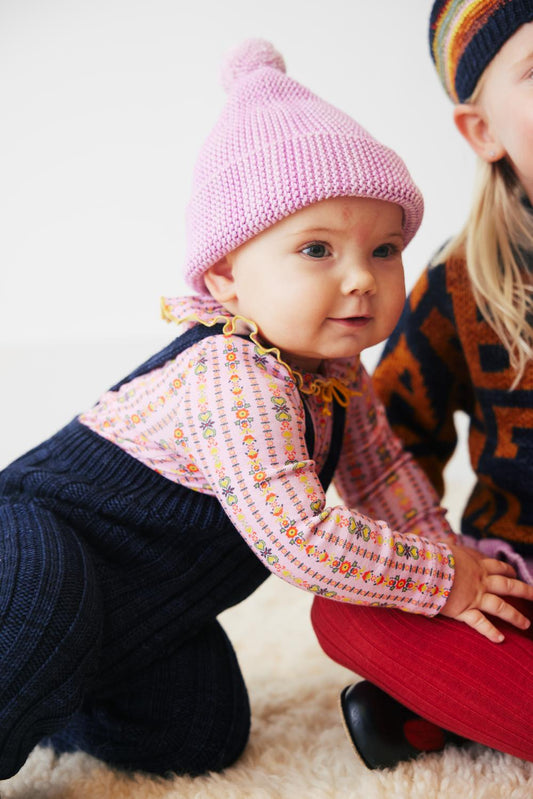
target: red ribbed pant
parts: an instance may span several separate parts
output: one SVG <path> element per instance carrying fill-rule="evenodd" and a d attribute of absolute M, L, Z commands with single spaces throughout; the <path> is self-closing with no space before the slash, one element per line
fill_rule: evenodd
<path fill-rule="evenodd" d="M 332 659 L 370 681 L 427 720 L 469 739 L 533 762 L 533 627 L 524 633 L 502 622 L 495 622 L 506 636 L 504 643 L 494 644 L 464 624 L 441 616 L 429 618 L 392 609 L 348 605 L 317 597 L 312 606 L 312 622 L 321 647 Z M 516 603 L 527 617 L 533 618 L 533 603 Z"/>

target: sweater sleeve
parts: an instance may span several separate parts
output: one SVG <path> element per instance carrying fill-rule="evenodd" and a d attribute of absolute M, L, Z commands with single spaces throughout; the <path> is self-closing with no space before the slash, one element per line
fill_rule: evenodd
<path fill-rule="evenodd" d="M 447 265 L 441 264 L 426 269 L 411 292 L 398 325 L 388 341 L 373 377 L 377 394 L 385 406 L 391 427 L 428 476 L 441 497 L 444 490 L 443 471 L 457 444 L 457 437 L 454 421 L 454 412 L 460 409 L 470 413 L 473 406 L 473 394 L 466 364 L 455 325 L 453 299 L 447 284 Z"/>
<path fill-rule="evenodd" d="M 453 561 L 449 548 L 443 543 L 415 537 L 412 533 L 394 531 L 385 521 L 376 521 L 354 507 L 328 507 L 314 461 L 305 447 L 305 419 L 301 398 L 288 371 L 271 358 L 262 358 L 247 339 L 216 337 L 210 340 L 209 354 L 198 358 L 200 366 L 189 375 L 180 436 L 191 467 L 200 471 L 241 535 L 269 569 L 296 586 L 345 602 L 391 606 L 428 615 L 437 614 L 445 602 L 453 581 Z"/>

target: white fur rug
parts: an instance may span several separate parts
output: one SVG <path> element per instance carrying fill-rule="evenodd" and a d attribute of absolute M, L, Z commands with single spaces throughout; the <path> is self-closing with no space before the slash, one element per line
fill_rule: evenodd
<path fill-rule="evenodd" d="M 425 756 L 412 763 L 379 772 L 367 770 L 346 738 L 338 710 L 338 695 L 343 686 L 354 679 L 348 671 L 330 661 L 318 647 L 309 620 L 310 597 L 272 576 L 251 598 L 220 617 L 236 647 L 249 689 L 254 717 L 249 746 L 240 761 L 224 773 L 194 779 L 178 777 L 166 782 L 139 776 L 128 778 L 113 772 L 98 761 L 81 754 L 54 757 L 49 750 L 37 748 L 16 777 L 0 782 L 1 799 L 303 799 L 451 799 L 531 799 L 533 795 L 533 765 L 479 746 L 468 751 L 448 749 L 444 753 Z"/>

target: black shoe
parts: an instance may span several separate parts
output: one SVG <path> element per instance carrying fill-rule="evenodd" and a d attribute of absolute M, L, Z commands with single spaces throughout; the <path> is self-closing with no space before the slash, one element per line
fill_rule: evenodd
<path fill-rule="evenodd" d="M 346 729 L 351 740 L 366 766 L 371 769 L 392 767 L 403 761 L 411 760 L 424 752 L 432 752 L 441 751 L 446 744 L 464 745 L 467 740 L 445 730 L 422 718 L 392 698 L 376 686 L 366 681 L 361 681 L 345 688 L 341 693 L 340 702 Z"/>

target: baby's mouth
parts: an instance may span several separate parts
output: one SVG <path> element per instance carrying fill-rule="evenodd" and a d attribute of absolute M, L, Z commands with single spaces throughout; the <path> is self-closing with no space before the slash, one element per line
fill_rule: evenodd
<path fill-rule="evenodd" d="M 369 323 L 372 317 L 368 315 L 362 315 L 360 316 L 354 316 L 338 318 L 331 317 L 330 320 L 341 325 L 355 328 L 362 327 Z"/>

